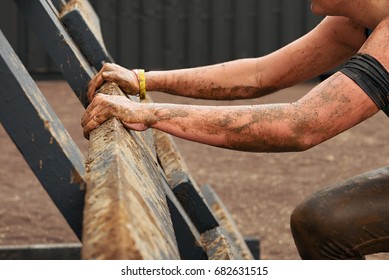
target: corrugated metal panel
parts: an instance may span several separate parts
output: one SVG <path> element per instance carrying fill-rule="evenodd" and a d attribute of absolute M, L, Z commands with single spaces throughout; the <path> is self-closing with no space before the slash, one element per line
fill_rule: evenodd
<path fill-rule="evenodd" d="M 200 66 L 239 58 L 260 56 L 276 50 L 307 32 L 321 20 L 311 14 L 307 0 L 187 0 L 90 0 L 100 18 L 103 34 L 107 47 L 115 61 L 127 67 L 153 69 L 167 69 Z M 0 14 L 0 27 L 29 70 L 33 72 L 56 72 L 57 70 L 36 38 L 28 29 L 12 1 L 4 1 Z"/>

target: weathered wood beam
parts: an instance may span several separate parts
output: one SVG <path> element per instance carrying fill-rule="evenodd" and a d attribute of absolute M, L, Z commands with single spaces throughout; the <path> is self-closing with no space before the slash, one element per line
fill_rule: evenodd
<path fill-rule="evenodd" d="M 209 208 L 201 194 L 201 193 L 195 182 L 190 175 L 188 169 L 171 136 L 158 130 L 154 130 L 153 133 L 155 141 L 155 145 L 159 161 L 165 173 L 171 188 L 200 233 L 210 230 L 218 226 L 218 223 Z"/>
<path fill-rule="evenodd" d="M 100 26 L 100 22 L 93 8 L 87 0 L 72 0 L 60 10 L 60 18 L 62 22 L 66 27 L 70 35 L 73 39 L 91 65 L 93 65 L 96 69 L 100 69 L 105 62 L 112 62 L 113 60 L 109 54 L 105 46 Z"/>
<path fill-rule="evenodd" d="M 85 172 L 83 156 L 33 80 L 9 44 L 0 30 L 0 116 L 1 122 L 9 135 L 42 185 L 77 236 L 81 238 L 84 195 L 84 182 Z"/>
<path fill-rule="evenodd" d="M 75 44 L 72 39 L 83 37 L 72 34 L 72 38 L 69 36 L 68 31 L 63 28 L 59 21 L 60 11 L 63 22 L 71 28 L 78 24 L 74 24 L 74 18 L 78 16 L 80 20 L 84 20 L 85 14 L 81 9 L 77 9 L 76 0 L 70 5 L 66 6 L 67 11 L 62 9 L 66 7 L 59 0 L 54 7 L 42 0 L 29 1 L 29 4 L 21 0 L 15 0 L 31 25 L 34 30 L 53 59 L 63 72 L 65 78 L 69 83 L 85 107 L 87 105 L 85 90 L 88 83 L 93 74 L 93 70 L 87 62 L 83 55 L 89 57 L 89 62 L 97 68 L 101 66 L 104 61 L 98 61 L 102 56 L 106 61 L 107 54 L 100 34 L 89 34 L 101 39 L 95 41 L 97 48 L 96 53 L 91 52 L 90 46 L 84 44 L 83 53 L 79 52 L 78 48 L 83 46 L 79 41 Z M 204 250 L 200 247 L 199 234 L 176 200 L 172 192 L 167 194 L 167 199 L 169 206 L 181 258 L 188 259 L 204 259 Z M 151 155 L 156 155 L 153 145 L 152 135 L 149 133 L 142 133 L 142 137 L 137 138 L 142 144 L 144 149 L 148 149 Z M 91 26 L 97 27 L 96 20 Z M 74 12 L 73 15 L 69 16 L 68 12 Z M 84 22 L 88 25 L 92 22 Z"/>
<path fill-rule="evenodd" d="M 52 3 L 55 8 L 59 11 L 66 5 L 66 0 L 51 0 Z"/>
<path fill-rule="evenodd" d="M 260 260 L 261 258 L 261 252 L 260 243 L 260 239 L 256 237 L 245 237 L 245 242 L 255 260 Z"/>
<path fill-rule="evenodd" d="M 80 260 L 81 256 L 81 244 L 76 243 L 74 244 L 46 244 L 24 245 L 18 245 L 0 246 L 0 260 Z"/>
<path fill-rule="evenodd" d="M 208 255 L 208 260 L 241 260 L 242 258 L 241 254 L 234 245 L 234 243 L 230 240 L 228 236 L 220 226 L 211 230 L 205 232 L 201 235 L 202 241 L 203 246 L 206 251 Z"/>
<path fill-rule="evenodd" d="M 91 133 L 91 141 L 87 169 L 88 174 L 84 216 L 83 259 L 178 259 L 179 255 L 170 218 L 165 195 L 162 189 L 158 171 L 151 165 L 149 160 L 145 160 L 141 148 L 131 139 L 134 135 L 129 136 L 127 132 L 116 119 L 111 119 Z"/>
<path fill-rule="evenodd" d="M 97 70 L 101 67 L 103 62 L 111 59 L 105 49 L 99 29 L 92 34 L 91 30 L 97 28 L 96 20 L 93 22 L 85 20 L 85 9 L 81 9 L 77 2 L 88 2 L 84 0 L 74 0 L 68 5 L 63 6 L 61 1 L 54 1 L 55 6 L 50 1 L 40 0 L 25 1 L 21 0 L 15 0 L 26 17 L 33 29 L 44 45 L 85 107 L 88 103 L 85 94 L 86 87 L 94 72 L 83 55 L 87 57 L 89 61 Z M 217 239 L 228 240 L 218 225 L 216 220 L 208 208 L 197 187 L 186 173 L 168 173 L 170 185 L 174 185 L 175 195 L 174 197 L 164 181 L 166 173 L 157 169 L 157 175 L 150 180 L 154 182 L 155 178 L 162 180 L 162 184 L 173 220 L 173 225 L 175 233 L 182 231 L 191 234 L 191 242 L 200 243 L 197 230 L 201 230 L 202 240 L 210 240 L 205 236 L 213 236 Z M 92 186 L 96 185 L 102 187 L 98 189 L 108 202 L 119 201 L 117 194 L 107 191 L 102 185 L 106 184 L 102 176 L 97 174 L 102 170 L 109 171 L 119 183 L 114 187 L 122 196 L 128 192 L 123 191 L 128 180 L 127 176 L 121 177 L 119 172 L 128 169 L 128 163 L 124 158 L 119 156 L 122 149 L 117 132 L 108 135 L 103 133 L 104 137 L 114 136 L 107 157 L 112 164 L 104 169 L 90 161 L 89 168 L 97 167 L 97 173 L 92 176 L 93 180 Z M 119 259 L 126 258 L 165 258 L 171 253 L 158 254 L 154 251 L 130 246 L 134 251 L 108 250 L 106 235 L 102 232 L 95 232 L 96 228 L 92 226 L 88 231 L 84 231 L 84 236 L 88 236 L 88 244 L 92 244 L 84 253 L 85 258 Z M 134 137 L 128 141 L 133 142 L 146 152 L 134 155 L 134 159 L 138 159 L 143 156 L 149 158 L 140 169 L 147 175 L 144 169 L 147 165 L 152 166 L 150 158 L 156 158 L 152 146 L 152 141 L 147 133 L 140 134 L 129 132 Z M 70 31 L 76 25 L 74 20 L 81 20 L 88 30 L 98 49 L 92 50 L 89 43 L 85 41 L 85 34 L 78 34 L 77 27 L 70 37 L 59 21 L 60 16 Z M 113 230 L 110 237 L 123 244 L 128 250 L 128 242 L 137 242 L 136 235 L 128 239 L 122 238 L 128 234 L 123 226 Z M 126 204 L 131 200 L 127 197 L 120 201 L 118 208 L 121 212 L 113 217 L 114 225 L 128 220 L 129 209 Z M 185 251 L 184 238 L 177 238 L 177 242 L 184 247 L 179 247 L 181 257 Z M 100 244 L 91 238 L 90 232 L 98 234 L 95 239 L 104 240 Z M 158 229 L 167 230 L 166 234 L 173 240 L 170 228 L 162 227 Z M 101 246 L 96 251 L 92 251 L 93 244 Z M 203 254 L 203 250 L 196 250 L 200 253 L 192 255 L 198 257 Z M 91 154 L 99 155 L 98 151 L 91 149 Z M 156 211 L 151 208 L 152 213 L 160 214 L 165 212 Z M 90 213 L 98 209 L 90 210 L 86 209 L 85 213 Z M 169 222 L 163 216 L 161 222 L 164 223 Z M 105 224 L 107 228 L 112 229 L 112 224 Z M 170 252 L 176 256 L 175 248 Z M 181 199 L 180 204 L 176 202 L 176 198 Z M 192 221 L 196 224 L 196 229 L 192 225 Z M 205 246 L 211 243 L 203 241 Z M 86 14 L 90 13 L 91 9 L 87 9 Z M 105 145 L 106 138 L 100 145 Z M 93 200 L 93 194 L 88 199 Z M 204 211 L 194 211 L 200 208 Z M 114 213 L 108 211 L 105 215 Z M 58 10 L 65 6 L 65 10 Z M 185 209 L 187 216 L 181 209 Z M 149 210 L 150 204 L 145 208 Z M 79 50 L 79 46 L 82 50 L 83 54 Z M 194 203 L 188 203 L 193 199 Z M 96 221 L 90 223 L 96 225 Z M 145 198 L 143 193 L 140 197 Z"/>
<path fill-rule="evenodd" d="M 204 260 L 208 259 L 208 255 L 209 253 L 203 245 L 201 236 L 190 219 L 170 188 L 167 182 L 163 185 L 166 195 L 170 213 L 173 225 L 175 236 L 180 254 L 181 260 Z M 161 175 L 163 178 L 165 177 Z"/>
<path fill-rule="evenodd" d="M 240 249 L 243 247 L 235 244 L 234 239 L 230 237 L 228 233 L 219 222 L 209 205 L 206 202 L 198 186 L 190 174 L 188 168 L 183 159 L 171 136 L 155 129 L 153 132 L 158 159 L 165 173 L 172 190 L 201 235 L 202 245 L 211 260 L 220 257 L 227 259 L 241 259 L 245 258 Z"/>
<path fill-rule="evenodd" d="M 220 224 L 222 228 L 226 231 L 226 233 L 235 245 L 235 246 L 241 254 L 244 259 L 252 260 L 254 257 L 251 251 L 247 245 L 245 240 L 238 229 L 232 217 L 224 204 L 220 198 L 209 185 L 204 185 L 201 190 L 207 203 L 210 207 L 216 218 Z"/>
<path fill-rule="evenodd" d="M 89 82 L 94 75 L 94 71 L 78 47 L 68 33 L 64 26 L 59 19 L 59 14 L 56 8 L 50 1 L 44 0 L 14 0 L 27 22 L 29 27 L 32 29 L 62 73 L 65 78 L 85 108 L 88 104 L 86 90 Z"/>
<path fill-rule="evenodd" d="M 168 180 L 172 180 L 171 179 L 172 174 L 179 172 L 189 174 L 189 169 L 185 162 L 174 141 L 171 136 L 165 133 L 155 129 L 153 129 L 153 134 L 156 145 L 155 147 L 157 152 L 158 158 L 165 173 Z M 149 102 L 153 102 L 150 98 Z"/>
<path fill-rule="evenodd" d="M 141 138 L 141 134 L 136 132 L 128 132 L 117 119 L 112 118 L 91 133 L 90 140 L 89 156 L 87 166 L 87 186 L 84 216 L 83 253 L 83 259 L 179 259 L 179 254 L 165 194 L 156 160 L 152 158 L 149 148 Z M 120 89 L 112 83 L 107 85 L 100 91 L 107 94 L 113 93 L 120 94 Z"/>

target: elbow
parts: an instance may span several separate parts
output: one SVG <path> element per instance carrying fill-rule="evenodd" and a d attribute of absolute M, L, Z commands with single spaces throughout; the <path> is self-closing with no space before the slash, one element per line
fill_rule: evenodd
<path fill-rule="evenodd" d="M 301 152 L 306 151 L 322 143 L 331 137 L 333 134 L 332 128 L 318 118 L 318 114 L 314 112 L 303 113 L 307 110 L 303 110 L 299 107 L 294 104 L 291 108 L 292 108 L 292 112 L 289 119 L 290 121 L 287 130 L 286 137 L 291 145 L 291 150 L 297 152 Z"/>
<path fill-rule="evenodd" d="M 289 143 L 292 143 L 291 147 L 292 151 L 299 152 L 306 151 L 326 141 L 329 137 L 330 133 L 321 133 L 315 129 L 310 126 L 305 124 L 304 126 L 299 125 L 292 129 L 289 135 Z"/>

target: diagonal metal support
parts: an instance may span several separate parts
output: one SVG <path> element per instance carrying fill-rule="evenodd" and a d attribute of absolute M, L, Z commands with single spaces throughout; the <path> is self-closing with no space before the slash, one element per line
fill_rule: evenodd
<path fill-rule="evenodd" d="M 104 43 L 99 19 L 93 8 L 87 0 L 78 0 L 76 1 L 71 1 L 60 9 L 60 19 L 67 29 L 73 39 L 91 65 L 98 69 L 102 67 L 105 62 L 112 62 L 113 60 L 107 50 Z"/>
<path fill-rule="evenodd" d="M 156 144 L 156 148 L 159 161 L 165 173 L 171 188 L 184 209 L 193 222 L 202 237 L 202 243 L 210 259 L 248 259 L 252 261 L 253 257 L 244 242 L 240 242 L 242 238 L 236 227 L 231 227 L 232 221 L 231 216 L 224 219 L 220 219 L 219 211 L 208 204 L 199 187 L 192 178 L 188 169 L 171 136 L 155 129 L 153 132 Z M 223 208 L 223 214 L 227 215 L 228 211 Z"/>
<path fill-rule="evenodd" d="M 81 256 L 81 244 L 76 243 L 74 244 L 42 244 L 26 245 L 18 245 L 0 246 L 0 260 L 80 260 Z"/>
<path fill-rule="evenodd" d="M 56 8 L 50 1 L 44 0 L 15 0 L 15 2 L 27 21 L 30 28 L 31 28 L 42 43 L 53 60 L 58 66 L 71 87 L 83 105 L 87 106 L 88 103 L 86 93 L 87 86 L 94 74 L 94 70 L 89 64 L 63 25 L 59 20 L 59 14 Z"/>
<path fill-rule="evenodd" d="M 174 162 L 174 144 L 171 138 L 166 138 L 162 141 L 156 136 L 155 146 L 163 152 L 158 154 L 158 163 L 153 140 L 149 132 L 143 133 L 126 132 L 116 120 L 112 119 L 101 126 L 96 132 L 92 133 L 88 166 L 88 186 L 86 195 L 83 240 L 84 244 L 83 257 L 89 259 L 147 259 L 178 258 L 241 259 L 242 254 L 227 232 L 222 228 L 203 198 L 199 189 L 190 177 L 181 161 Z M 100 69 L 103 63 L 112 60 L 105 48 L 99 27 L 98 19 L 87 0 L 70 1 L 66 4 L 63 0 L 14 0 L 58 67 L 85 107 L 88 103 L 85 94 L 88 83 L 96 70 Z M 173 156 L 173 161 L 165 160 Z M 118 88 L 110 91 L 118 92 Z M 165 170 L 159 166 L 160 162 Z"/>
<path fill-rule="evenodd" d="M 85 172 L 83 156 L 58 118 L 55 114 L 2 33 L 0 30 L 0 119 L 2 124 L 47 192 L 77 236 L 81 238 L 84 197 L 84 180 Z"/>
<path fill-rule="evenodd" d="M 204 197 L 206 202 L 220 224 L 233 243 L 238 249 L 237 249 L 241 254 L 243 258 L 248 260 L 255 259 L 259 257 L 259 246 L 258 249 L 258 253 L 254 255 L 248 246 L 246 241 L 240 233 L 232 217 L 224 204 L 220 198 L 212 188 L 208 185 L 201 186 L 201 192 Z M 252 239 L 251 243 L 259 242 L 259 241 Z"/>

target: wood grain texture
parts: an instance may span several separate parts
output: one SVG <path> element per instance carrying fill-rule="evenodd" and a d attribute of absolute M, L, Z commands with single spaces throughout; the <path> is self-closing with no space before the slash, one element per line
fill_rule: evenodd
<path fill-rule="evenodd" d="M 83 259 L 180 259 L 165 194 L 162 184 L 164 184 L 156 160 L 152 155 L 149 147 L 142 138 L 142 133 L 128 132 L 117 119 L 112 118 L 91 133 L 89 155 L 87 166 L 87 186 L 84 215 L 83 250 Z M 102 90 L 104 92 L 115 92 L 119 94 L 120 90 L 115 84 L 110 84 L 110 87 Z"/>

